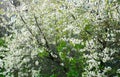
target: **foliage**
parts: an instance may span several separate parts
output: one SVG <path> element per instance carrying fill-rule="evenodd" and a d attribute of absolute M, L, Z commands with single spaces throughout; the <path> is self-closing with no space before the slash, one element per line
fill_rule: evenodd
<path fill-rule="evenodd" d="M 4 23 L 4 25 L 10 24 L 11 26 L 5 28 L 11 33 L 2 37 L 5 39 L 0 39 L 0 46 L 2 46 L 2 49 L 7 52 L 0 54 L 3 55 L 3 58 L 0 58 L 1 63 L 0 68 L 3 68 L 1 75 L 3 74 L 7 77 L 62 77 L 60 76 L 67 77 L 111 77 L 115 76 L 120 77 L 120 56 L 119 58 L 120 50 L 120 35 L 119 31 L 120 19 L 120 9 L 119 0 L 81 0 L 79 1 L 65 0 L 20 0 L 20 3 L 18 0 L 14 1 L 9 3 L 11 3 L 11 7 L 5 12 L 10 20 Z M 14 4 L 18 2 L 18 5 Z"/>

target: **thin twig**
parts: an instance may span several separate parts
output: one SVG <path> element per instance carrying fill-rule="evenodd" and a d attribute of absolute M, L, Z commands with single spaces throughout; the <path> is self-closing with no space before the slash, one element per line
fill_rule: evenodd
<path fill-rule="evenodd" d="M 26 27 L 33 37 L 34 37 L 34 34 L 33 34 L 31 29 L 30 29 L 25 21 L 21 15 L 20 16 L 21 20 L 22 20 Z"/>
<path fill-rule="evenodd" d="M 34 13 L 34 17 L 36 24 L 36 25 L 41 33 L 44 39 L 46 44 L 45 44 L 48 49 L 50 49 L 47 39 L 45 36 L 45 35 L 42 31 L 38 23 L 37 18 Z"/>
<path fill-rule="evenodd" d="M 57 54 L 53 54 L 58 56 L 56 57 L 58 58 L 56 58 L 51 55 L 51 51 L 50 53 L 51 50 L 48 43 L 47 39 L 41 29 L 38 23 L 37 18 L 35 15 L 34 13 L 34 17 L 36 24 L 36 25 L 39 29 L 39 30 L 41 33 L 46 43 L 46 44 L 47 49 L 50 49 L 46 51 L 49 53 L 49 56 L 51 60 L 56 62 L 56 63 L 60 65 L 60 63 L 63 63 L 59 55 Z M 65 66 L 63 67 L 65 72 L 67 72 L 67 70 Z M 58 59 L 58 61 L 54 60 L 57 59 Z M 49 51 L 49 50 L 50 50 L 50 51 Z"/>

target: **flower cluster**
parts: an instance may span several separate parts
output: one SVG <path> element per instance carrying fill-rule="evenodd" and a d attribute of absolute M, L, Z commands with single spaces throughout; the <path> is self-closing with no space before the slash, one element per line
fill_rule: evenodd
<path fill-rule="evenodd" d="M 6 49 L 6 52 L 0 54 L 0 56 L 3 55 L 3 58 L 0 58 L 0 68 L 2 68 L 2 74 L 8 77 L 35 77 L 40 76 L 47 77 L 51 76 L 52 77 L 58 77 L 62 76 L 67 77 L 107 77 L 120 76 L 120 56 L 119 58 L 120 50 L 120 32 L 119 28 L 120 22 L 120 8 L 119 1 L 113 0 L 76 0 L 24 0 L 20 0 L 21 4 L 20 6 L 16 6 L 11 4 L 12 9 L 6 12 L 12 19 L 7 23 L 12 23 L 8 30 L 11 34 L 3 37 L 7 46 L 0 48 L 0 52 Z"/>

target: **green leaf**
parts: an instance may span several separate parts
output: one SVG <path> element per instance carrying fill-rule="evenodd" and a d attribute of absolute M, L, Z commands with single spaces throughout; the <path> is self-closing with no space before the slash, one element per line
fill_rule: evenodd
<path fill-rule="evenodd" d="M 82 49 L 86 46 L 79 44 L 75 44 L 75 48 L 78 49 Z"/>
<path fill-rule="evenodd" d="M 58 77 L 54 74 L 49 77 Z"/>
<path fill-rule="evenodd" d="M 79 77 L 79 73 L 75 70 L 73 69 L 69 69 L 71 70 L 67 73 L 67 77 Z"/>
<path fill-rule="evenodd" d="M 90 24 L 86 25 L 84 29 L 87 31 L 91 32 L 92 30 L 93 32 L 92 27 L 94 27 Z"/>
<path fill-rule="evenodd" d="M 37 49 L 41 52 L 38 53 L 38 56 L 44 58 L 42 57 L 48 56 L 48 54 L 45 50 L 41 49 Z"/>
<path fill-rule="evenodd" d="M 6 41 L 0 38 L 0 46 L 4 46 L 5 42 Z"/>
<path fill-rule="evenodd" d="M 60 41 L 60 43 L 57 47 L 57 49 L 60 53 L 61 50 L 62 52 L 63 50 L 66 46 L 66 42 L 64 41 Z"/>
<path fill-rule="evenodd" d="M 58 10 L 58 12 L 63 13 L 62 10 Z"/>
<path fill-rule="evenodd" d="M 120 5 L 120 0 L 118 0 L 117 1 Z"/>
<path fill-rule="evenodd" d="M 0 14 L 3 14 L 4 13 L 3 9 L 0 8 Z"/>

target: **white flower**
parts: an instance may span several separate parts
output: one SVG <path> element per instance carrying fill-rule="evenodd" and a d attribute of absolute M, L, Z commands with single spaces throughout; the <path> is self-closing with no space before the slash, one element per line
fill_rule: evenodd
<path fill-rule="evenodd" d="M 39 61 L 35 61 L 35 65 L 39 65 Z"/>
<path fill-rule="evenodd" d="M 109 71 L 113 69 L 110 67 L 105 67 L 103 71 L 104 71 L 104 73 Z"/>
<path fill-rule="evenodd" d="M 55 54 L 51 52 L 50 55 L 51 53 L 52 57 L 56 58 L 59 57 Z"/>
<path fill-rule="evenodd" d="M 60 63 L 61 66 L 64 66 L 64 63 Z"/>
<path fill-rule="evenodd" d="M 23 62 L 25 62 L 25 63 L 30 61 L 30 59 L 29 58 L 25 58 L 24 57 Z"/>
<path fill-rule="evenodd" d="M 90 71 L 89 74 L 90 77 L 96 76 L 96 73 L 94 71 Z"/>
<path fill-rule="evenodd" d="M 120 74 L 120 69 L 116 69 L 118 70 L 115 72 Z"/>
<path fill-rule="evenodd" d="M 3 66 L 3 62 L 0 58 L 0 68 L 4 67 Z"/>

